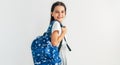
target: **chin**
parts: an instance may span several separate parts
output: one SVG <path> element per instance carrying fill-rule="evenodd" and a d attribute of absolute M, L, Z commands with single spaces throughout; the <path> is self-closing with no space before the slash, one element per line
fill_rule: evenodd
<path fill-rule="evenodd" d="M 57 20 L 60 22 L 64 21 L 60 19 L 61 20 Z"/>
<path fill-rule="evenodd" d="M 63 21 L 59 20 L 57 21 L 61 22 Z"/>

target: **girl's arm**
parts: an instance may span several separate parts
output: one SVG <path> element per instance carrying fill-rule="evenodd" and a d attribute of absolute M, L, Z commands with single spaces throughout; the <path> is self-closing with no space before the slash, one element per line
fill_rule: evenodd
<path fill-rule="evenodd" d="M 63 28 L 62 26 L 62 31 L 61 35 L 59 35 L 59 31 L 57 30 L 54 31 L 51 36 L 51 42 L 53 46 L 55 46 L 59 44 L 57 43 L 61 43 L 60 42 L 64 37 L 66 33 L 66 27 Z"/>

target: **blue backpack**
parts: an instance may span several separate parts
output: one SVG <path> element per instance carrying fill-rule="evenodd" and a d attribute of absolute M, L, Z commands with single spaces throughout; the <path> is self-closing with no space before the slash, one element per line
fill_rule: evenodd
<path fill-rule="evenodd" d="M 49 26 L 47 30 L 43 35 L 39 36 L 35 39 L 33 41 L 31 45 L 32 55 L 34 63 L 34 65 L 60 65 L 61 61 L 61 57 L 60 59 L 59 54 L 58 47 L 57 46 L 53 46 L 51 43 L 51 36 L 50 38 L 53 24 L 55 21 L 52 21 Z"/>

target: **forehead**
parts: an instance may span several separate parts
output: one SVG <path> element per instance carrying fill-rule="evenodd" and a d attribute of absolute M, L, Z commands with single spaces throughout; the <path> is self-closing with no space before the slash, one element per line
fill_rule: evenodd
<path fill-rule="evenodd" d="M 64 6 L 59 5 L 55 7 L 54 10 L 65 10 Z"/>

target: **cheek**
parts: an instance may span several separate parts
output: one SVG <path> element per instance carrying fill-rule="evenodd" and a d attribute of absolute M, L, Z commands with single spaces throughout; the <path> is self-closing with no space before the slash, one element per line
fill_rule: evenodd
<path fill-rule="evenodd" d="M 54 18 L 57 18 L 57 15 L 54 15 Z"/>
<path fill-rule="evenodd" d="M 53 12 L 52 17 L 56 18 L 56 13 L 55 15 Z"/>
<path fill-rule="evenodd" d="M 66 16 L 66 14 L 63 14 L 63 16 Z"/>
<path fill-rule="evenodd" d="M 60 14 L 55 14 L 54 16 L 56 19 L 59 15 Z"/>
<path fill-rule="evenodd" d="M 57 15 L 52 16 L 55 18 L 53 19 L 57 19 Z"/>
<path fill-rule="evenodd" d="M 63 13 L 61 14 L 64 16 L 67 14 Z"/>
<path fill-rule="evenodd" d="M 63 18 L 64 17 L 67 15 L 63 14 Z"/>

